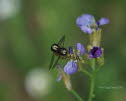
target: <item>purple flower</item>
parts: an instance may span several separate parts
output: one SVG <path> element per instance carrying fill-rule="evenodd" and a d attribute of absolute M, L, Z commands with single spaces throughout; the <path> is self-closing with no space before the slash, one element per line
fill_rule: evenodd
<path fill-rule="evenodd" d="M 77 55 L 80 56 L 84 54 L 85 52 L 85 48 L 81 43 L 77 43 L 76 45 L 76 49 L 79 51 Z"/>
<path fill-rule="evenodd" d="M 89 54 L 89 58 L 96 58 L 101 56 L 102 55 L 102 51 L 101 48 L 97 47 L 92 47 L 94 48 L 90 50 Z"/>
<path fill-rule="evenodd" d="M 83 15 L 78 17 L 76 21 L 76 24 L 79 26 L 89 26 L 93 24 L 95 24 L 95 20 L 94 16 L 93 16 L 89 14 L 85 14 Z"/>
<path fill-rule="evenodd" d="M 103 17 L 102 19 L 101 17 L 101 19 L 97 21 L 97 25 L 100 26 L 106 24 L 110 23 L 109 22 L 109 19 Z"/>
<path fill-rule="evenodd" d="M 76 21 L 76 24 L 80 27 L 83 32 L 90 34 L 95 30 L 97 30 L 99 26 L 106 24 L 110 23 L 108 22 L 110 21 L 106 18 L 102 18 L 96 22 L 94 16 L 89 14 L 83 14 L 83 15 L 78 17 Z"/>
<path fill-rule="evenodd" d="M 70 61 L 66 64 L 64 68 L 64 72 L 68 74 L 72 74 L 76 72 L 77 72 L 78 68 L 77 65 L 77 61 L 75 59 L 74 61 Z"/>
<path fill-rule="evenodd" d="M 85 14 L 77 18 L 76 23 L 81 29 L 83 32 L 90 34 L 93 32 L 93 29 L 91 28 L 93 24 L 94 25 L 96 23 L 95 20 L 94 16 L 93 16 L 89 14 Z"/>
<path fill-rule="evenodd" d="M 80 27 L 82 31 L 86 33 L 90 34 L 94 31 L 89 27 L 85 26 L 82 26 Z"/>

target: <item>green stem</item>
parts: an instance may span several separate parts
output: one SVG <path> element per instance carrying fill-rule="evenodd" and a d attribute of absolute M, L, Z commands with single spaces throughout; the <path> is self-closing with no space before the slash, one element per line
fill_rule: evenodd
<path fill-rule="evenodd" d="M 92 59 L 91 65 L 92 69 L 92 77 L 90 79 L 90 89 L 88 101 L 93 101 L 91 100 L 95 97 L 94 93 L 95 83 L 95 66 L 96 62 L 95 64 L 95 59 Z"/>
<path fill-rule="evenodd" d="M 94 93 L 95 81 L 94 77 L 90 78 L 91 81 L 90 85 L 90 89 L 88 101 L 93 101 L 91 100 L 95 97 Z"/>
<path fill-rule="evenodd" d="M 75 90 L 71 89 L 70 91 L 78 100 L 79 101 L 84 101 L 78 94 Z"/>
<path fill-rule="evenodd" d="M 92 59 L 91 62 L 91 67 L 93 70 L 94 72 L 95 68 L 95 63 L 96 65 L 95 60 L 96 59 Z"/>
<path fill-rule="evenodd" d="M 82 72 L 91 78 L 92 76 L 89 72 L 83 69 L 83 71 L 81 68 L 81 72 Z"/>
<path fill-rule="evenodd" d="M 79 71 L 90 77 L 92 77 L 92 74 L 90 73 L 85 69 L 83 69 L 81 64 L 79 64 L 80 68 L 80 70 Z"/>

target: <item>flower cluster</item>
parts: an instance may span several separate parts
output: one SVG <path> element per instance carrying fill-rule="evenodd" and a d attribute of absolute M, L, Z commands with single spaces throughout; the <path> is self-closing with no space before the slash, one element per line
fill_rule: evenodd
<path fill-rule="evenodd" d="M 81 29 L 82 31 L 89 34 L 94 34 L 92 33 L 100 29 L 99 27 L 102 25 L 108 24 L 109 22 L 109 20 L 108 19 L 103 17 L 104 18 L 102 18 L 96 22 L 94 16 L 93 16 L 89 14 L 85 14 L 77 18 L 76 23 Z M 72 59 L 65 65 L 64 70 L 64 72 L 68 73 L 66 74 L 71 74 L 75 73 L 78 69 L 78 67 L 77 62 L 80 60 L 76 59 Z M 102 54 L 103 53 L 101 48 L 99 47 L 97 46 L 99 45 L 94 46 L 96 45 L 92 45 L 92 47 L 88 53 L 88 55 L 90 59 L 93 58 L 97 58 L 101 56 Z M 76 46 L 77 54 L 76 52 L 76 57 L 82 56 L 85 52 L 86 51 L 84 46 L 80 43 L 77 43 Z M 74 54 L 72 47 L 70 47 L 69 50 L 69 54 L 72 54 L 70 55 Z M 94 44 L 95 42 L 95 41 L 99 43 L 101 43 L 97 41 L 99 40 L 95 38 L 97 40 L 92 40 Z M 93 37 L 97 37 L 99 36 L 95 36 Z M 98 33 L 97 31 L 96 34 Z"/>
<path fill-rule="evenodd" d="M 95 93 L 94 94 L 95 83 L 96 73 L 98 72 L 100 68 L 104 63 L 104 50 L 101 46 L 101 36 L 102 29 L 99 27 L 101 26 L 109 23 L 109 19 L 102 17 L 100 20 L 96 21 L 93 15 L 88 14 L 84 14 L 80 16 L 79 16 L 76 21 L 77 26 L 85 33 L 87 33 L 89 37 L 88 44 L 86 48 L 82 43 L 76 43 L 76 45 L 75 47 L 71 47 L 71 45 L 68 49 L 66 48 L 62 48 L 65 49 L 66 54 L 60 57 L 62 58 L 67 60 L 67 62 L 62 70 L 61 65 L 56 65 L 59 73 L 57 81 L 59 81 L 63 80 L 65 85 L 68 90 L 76 96 L 79 101 L 83 101 L 83 99 L 73 90 L 70 79 L 70 75 L 76 73 L 77 71 L 82 72 L 90 78 L 90 89 L 89 94 L 88 101 L 92 101 L 93 97 L 94 99 Z M 59 57 L 53 67 L 58 63 L 57 61 L 59 60 L 60 56 L 61 55 L 55 54 L 59 56 Z M 81 67 L 83 66 L 87 66 L 87 64 L 90 69 L 84 68 Z M 60 41 L 64 40 L 64 36 Z M 97 64 L 97 68 L 96 66 Z"/>
<path fill-rule="evenodd" d="M 85 14 L 77 18 L 76 23 L 79 28 L 85 33 L 90 34 L 90 38 L 89 38 L 90 43 L 91 44 L 87 45 L 91 47 L 88 49 L 85 48 L 81 43 L 77 43 L 75 49 L 72 48 L 74 47 L 69 47 L 69 58 L 70 56 L 69 60 L 64 67 L 64 71 L 60 69 L 57 70 L 60 70 L 60 74 L 58 78 L 58 82 L 59 81 L 62 79 L 64 79 L 65 84 L 67 88 L 71 88 L 71 84 L 68 82 L 70 82 L 69 79 L 69 75 L 77 72 L 79 67 L 77 62 L 84 61 L 85 60 L 81 57 L 85 54 L 88 55 L 88 60 L 92 59 L 93 58 L 98 59 L 99 61 L 100 57 L 101 59 L 103 55 L 103 51 L 100 47 L 101 34 L 101 30 L 100 26 L 103 25 L 110 23 L 108 22 L 110 21 L 106 18 L 104 18 L 104 17 L 97 21 L 95 19 L 93 15 L 87 14 Z M 83 63 L 85 62 L 81 62 Z"/>

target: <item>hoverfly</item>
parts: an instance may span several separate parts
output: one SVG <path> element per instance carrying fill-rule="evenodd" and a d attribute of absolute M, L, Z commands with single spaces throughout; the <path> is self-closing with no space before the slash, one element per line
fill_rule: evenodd
<path fill-rule="evenodd" d="M 67 57 L 68 52 L 66 48 L 64 48 L 65 35 L 63 36 L 62 37 L 57 44 L 53 44 L 51 47 L 51 50 L 53 53 L 50 64 L 49 69 L 50 69 L 53 68 L 51 69 L 55 68 L 55 67 L 57 64 L 60 58 L 64 58 Z M 55 55 L 58 56 L 58 57 L 54 63 L 55 57 Z"/>

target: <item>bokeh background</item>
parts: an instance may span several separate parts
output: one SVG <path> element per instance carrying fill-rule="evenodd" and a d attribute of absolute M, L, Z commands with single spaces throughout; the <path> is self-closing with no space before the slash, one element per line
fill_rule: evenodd
<path fill-rule="evenodd" d="M 57 70 L 55 69 L 52 71 L 48 71 L 48 64 L 50 63 L 51 53 L 50 48 L 51 44 L 57 42 L 62 35 L 66 34 L 66 41 L 65 43 L 66 47 L 70 45 L 74 45 L 78 42 L 82 42 L 86 46 L 88 35 L 83 33 L 76 25 L 76 18 L 82 14 L 87 13 L 94 15 L 96 19 L 100 19 L 100 17 L 106 17 L 110 19 L 110 24 L 103 27 L 102 45 L 105 50 L 105 64 L 100 71 L 97 76 L 95 92 L 97 97 L 93 101 L 126 101 L 126 38 L 126 16 L 126 0 L 0 0 L 0 101 L 78 101 L 71 93 L 67 91 L 62 81 L 58 83 L 56 82 L 57 76 Z M 83 98 L 87 99 L 89 86 L 89 81 L 87 77 L 80 73 L 77 73 L 71 76 L 72 82 L 73 87 L 79 94 Z"/>

